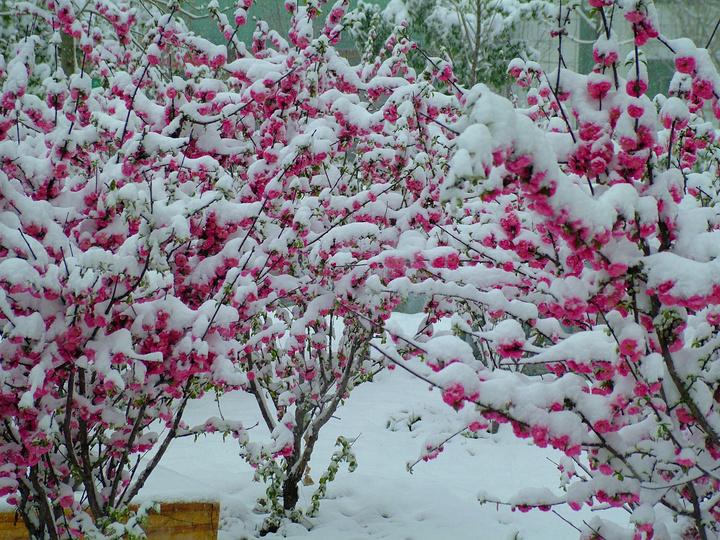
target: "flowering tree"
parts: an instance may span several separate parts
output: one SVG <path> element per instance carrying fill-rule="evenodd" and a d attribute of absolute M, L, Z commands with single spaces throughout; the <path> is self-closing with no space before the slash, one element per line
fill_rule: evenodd
<path fill-rule="evenodd" d="M 272 485 L 274 511 L 281 515 L 298 504 L 298 488 L 320 430 L 354 385 L 370 377 L 382 357 L 411 370 L 403 358 L 422 357 L 429 367 L 425 377 L 454 409 L 476 405 L 463 427 L 477 432 L 490 420 L 511 424 L 517 435 L 562 450 L 563 496 L 529 490 L 510 502 L 517 508 L 594 505 L 627 509 L 634 529 L 624 532 L 600 517 L 586 525 L 586 537 L 718 537 L 720 427 L 716 409 L 720 278 L 717 267 L 717 138 L 707 114 L 720 115 L 720 78 L 705 49 L 660 36 L 651 2 L 644 0 L 589 0 L 605 29 L 594 46 L 594 72 L 584 76 L 562 68 L 545 74 L 537 64 L 514 60 L 509 71 L 527 90 L 527 108 L 517 109 L 482 85 L 461 89 L 449 63 L 430 59 L 421 73 L 407 66 L 413 43 L 391 34 L 381 55 L 354 67 L 336 53 L 346 3 L 332 5 L 319 36 L 312 34 L 320 4 L 286 3 L 293 16 L 287 39 L 259 22 L 250 47 L 239 42 L 228 16 L 210 6 L 228 45 L 213 45 L 187 31 L 174 4 L 149 12 L 124 3 L 100 1 L 84 9 L 65 0 L 20 5 L 27 23 L 0 63 L 0 320 L 2 324 L 0 380 L 0 493 L 14 503 L 33 537 L 121 536 L 138 530 L 126 510 L 175 437 L 220 430 L 240 437 L 246 457 Z M 181 421 L 187 402 L 209 390 L 242 389 L 254 394 L 272 439 L 248 444 L 241 424 L 216 418 L 194 428 Z M 667 97 L 650 98 L 640 47 L 656 37 L 675 54 L 677 72 Z M 426 320 L 415 335 L 384 327 L 394 305 L 408 291 L 427 295 Z M 613 31 L 621 12 L 635 37 L 628 64 L 623 65 Z M 455 331 L 474 343 L 434 331 L 433 324 L 454 314 Z M 325 482 L 349 455 L 349 443 L 342 441 Z M 530 378 L 521 372 L 533 364 L 548 365 L 550 376 Z M 244 25 L 251 2 L 239 1 L 233 26 Z M 568 19 L 567 9 L 558 4 L 559 27 Z M 425 458 L 436 456 L 439 445 L 429 445 Z"/>
<path fill-rule="evenodd" d="M 332 48 L 341 35 L 344 2 L 330 8 L 321 36 L 312 35 L 318 6 L 286 6 L 293 14 L 288 40 L 259 22 L 250 48 L 236 40 L 229 18 L 215 7 L 210 10 L 229 43 L 216 46 L 186 31 L 177 6 L 150 13 L 119 2 L 100 2 L 79 11 L 69 2 L 22 4 L 28 31 L 6 50 L 9 61 L 2 66 L 0 204 L 2 230 L 0 272 L 1 369 L 0 493 L 15 505 L 33 537 L 63 538 L 104 534 L 115 538 L 136 530 L 137 519 L 126 520 L 128 507 L 175 437 L 221 430 L 239 437 L 249 461 L 281 487 L 283 512 L 296 507 L 299 484 L 320 430 L 354 385 L 372 376 L 368 340 L 378 334 L 400 296 L 382 286 L 403 272 L 398 260 L 381 256 L 415 226 L 429 227 L 441 215 L 434 209 L 448 149 L 434 118 L 455 101 L 434 91 L 428 79 L 443 76 L 437 65 L 419 79 L 406 63 L 410 42 L 391 36 L 387 56 L 353 67 Z M 194 428 L 181 420 L 188 401 L 209 390 L 244 389 L 254 394 L 272 437 L 268 443 L 247 444 L 241 424 L 214 418 Z M 234 15 L 235 26 L 245 24 L 250 2 L 240 1 Z M 366 286 L 369 277 L 381 280 L 376 288 Z"/>
<path fill-rule="evenodd" d="M 263 261 L 253 256 L 250 234 L 256 224 L 261 202 L 236 200 L 230 173 L 235 164 L 218 130 L 203 139 L 191 131 L 193 110 L 225 105 L 208 99 L 217 87 L 203 77 L 226 63 L 226 51 L 189 34 L 174 12 L 143 14 L 120 2 L 99 2 L 80 12 L 68 1 L 21 5 L 21 14 L 32 24 L 7 51 L 9 60 L 0 73 L 0 194 L 0 308 L 1 336 L 0 399 L 3 421 L 0 430 L 0 494 L 15 504 L 33 538 L 64 538 L 102 534 L 117 537 L 135 530 L 137 520 L 126 521 L 127 505 L 139 491 L 175 437 L 193 430 L 181 421 L 188 400 L 201 395 L 210 384 L 220 388 L 246 381 L 229 360 L 244 346 L 238 339 L 246 324 L 226 299 L 225 286 Z M 239 423 L 212 421 L 196 429 L 220 429 L 243 437 Z M 243 304 L 243 313 L 253 313 L 275 299 L 264 297 Z M 139 44 L 131 30 L 148 29 Z M 171 77 L 182 65 L 186 80 Z M 77 55 L 77 61 L 63 62 L 62 55 Z"/>
<path fill-rule="evenodd" d="M 411 253 L 397 252 L 409 269 L 414 261 L 424 262 L 390 284 L 390 289 L 427 294 L 427 319 L 416 336 L 390 329 L 396 347 L 371 344 L 392 362 L 416 372 L 402 358 L 420 356 L 430 368 L 423 377 L 441 389 L 444 402 L 458 410 L 469 402 L 475 409 L 464 426 L 475 432 L 491 420 L 511 424 L 516 435 L 565 452 L 560 464 L 563 495 L 529 489 L 509 502 L 516 508 L 549 510 L 556 505 L 624 508 L 628 513 L 632 531 L 597 516 L 581 530 L 587 538 L 717 538 L 720 534 L 718 376 L 719 316 L 717 131 L 708 115 L 720 116 L 720 77 L 708 54 L 687 40 L 661 37 L 651 1 L 590 0 L 589 4 L 605 26 L 594 47 L 595 68 L 586 76 L 561 68 L 549 74 L 518 59 L 509 70 L 527 90 L 527 108 L 518 109 L 480 84 L 463 93 L 458 120 L 441 117 L 455 146 L 449 172 L 441 188 L 445 211 L 441 220 L 427 231 L 427 244 Z M 651 39 L 659 39 L 675 56 L 676 72 L 667 96 L 651 100 L 640 48 Z M 612 23 L 630 25 L 634 40 L 627 64 L 622 63 Z M 454 313 L 455 332 L 473 338 L 475 350 L 458 338 L 434 332 L 431 324 Z M 551 373 L 532 378 L 505 368 L 544 364 Z M 436 456 L 440 446 L 430 445 L 424 457 Z M 475 359 L 481 351 L 486 362 Z"/>
<path fill-rule="evenodd" d="M 432 119 L 454 104 L 454 98 L 438 94 L 431 83 L 434 76 L 442 78 L 441 66 L 432 65 L 419 75 L 406 64 L 412 43 L 393 34 L 387 41 L 386 53 L 360 65 L 352 65 L 333 48 L 340 38 L 347 3 L 338 2 L 329 9 L 317 37 L 313 31 L 318 7 L 287 4 L 292 16 L 287 41 L 261 23 L 256 30 L 251 52 L 226 66 L 243 113 L 242 119 L 223 119 L 224 125 L 230 125 L 236 138 L 248 141 L 254 149 L 248 158 L 247 182 L 255 193 L 266 193 L 261 221 L 267 239 L 268 269 L 259 276 L 282 290 L 283 303 L 255 317 L 238 364 L 250 380 L 247 387 L 255 396 L 272 440 L 247 446 L 244 455 L 268 484 L 268 504 L 272 514 L 264 526 L 268 530 L 278 527 L 278 518 L 297 506 L 300 484 L 321 429 L 356 384 L 371 378 L 379 363 L 369 357 L 368 342 L 380 332 L 401 296 L 383 286 L 403 272 L 399 259 L 384 259 L 383 251 L 395 248 L 415 226 L 428 226 L 441 215 L 434 209 L 440 196 L 441 162 L 447 161 L 448 151 L 441 128 Z M 256 286 L 250 286 L 242 294 L 262 296 Z M 370 278 L 379 280 L 373 287 L 367 283 Z"/>

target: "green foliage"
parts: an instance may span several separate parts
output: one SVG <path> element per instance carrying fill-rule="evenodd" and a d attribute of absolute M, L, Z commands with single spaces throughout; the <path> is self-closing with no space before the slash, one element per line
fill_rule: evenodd
<path fill-rule="evenodd" d="M 97 521 L 98 528 L 102 533 L 99 532 L 95 535 L 91 533 L 87 535 L 87 539 L 108 540 L 146 540 L 147 536 L 142 527 L 147 523 L 148 516 L 151 511 L 160 512 L 160 503 L 150 502 L 141 505 L 134 511 L 127 506 L 121 507 L 111 510 L 107 518 L 102 518 Z"/>
<path fill-rule="evenodd" d="M 535 53 L 524 40 L 518 37 L 516 30 L 521 22 L 547 17 L 551 12 L 551 3 L 544 0 L 513 0 L 505 2 L 494 0 L 393 0 L 384 11 L 375 4 L 360 2 L 357 9 L 350 13 L 350 32 L 366 59 L 371 59 L 378 53 L 397 24 L 406 24 L 404 32 L 428 54 L 449 60 L 461 85 L 470 86 L 481 81 L 497 91 L 505 90 L 510 83 L 507 73 L 508 63 L 514 58 L 534 59 Z M 418 70 L 424 68 L 426 59 L 420 52 L 410 57 L 411 64 Z"/>
<path fill-rule="evenodd" d="M 275 460 L 265 460 L 260 464 L 256 470 L 254 478 L 257 481 L 261 481 L 266 484 L 266 489 L 265 498 L 258 499 L 257 504 L 257 510 L 264 512 L 268 512 L 270 515 L 266 522 L 270 520 L 274 522 L 285 515 L 285 512 L 281 501 L 282 491 L 282 485 L 286 475 L 285 471 L 279 462 Z"/>
<path fill-rule="evenodd" d="M 278 530 L 286 518 L 294 522 L 310 525 L 305 516 L 312 517 L 316 515 L 320 506 L 320 502 L 326 494 L 328 484 L 335 479 L 341 463 L 347 463 L 349 472 L 353 472 L 357 467 L 357 460 L 351 448 L 356 439 L 350 440 L 341 436 L 336 441 L 337 449 L 331 457 L 330 463 L 318 482 L 318 486 L 311 498 L 311 504 L 305 513 L 297 508 L 291 511 L 285 511 L 282 501 L 283 483 L 287 476 L 287 463 L 282 464 L 275 460 L 265 460 L 257 468 L 255 474 L 255 480 L 264 482 L 266 486 L 265 496 L 257 500 L 255 510 L 269 514 L 263 522 L 261 530 L 265 532 L 273 532 Z"/>
<path fill-rule="evenodd" d="M 321 499 L 326 495 L 327 485 L 334 480 L 339 469 L 340 464 L 343 462 L 347 463 L 349 472 L 353 472 L 357 467 L 356 455 L 352 451 L 352 446 L 357 439 L 349 440 L 346 437 L 339 436 L 335 444 L 340 448 L 334 452 L 327 469 L 320 478 L 318 483 L 318 487 L 311 497 L 311 504 L 307 511 L 307 515 L 312 517 L 316 515 L 319 509 Z"/>

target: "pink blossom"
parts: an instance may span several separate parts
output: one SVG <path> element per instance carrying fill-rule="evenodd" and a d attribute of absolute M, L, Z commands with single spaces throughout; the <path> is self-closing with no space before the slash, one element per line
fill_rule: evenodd
<path fill-rule="evenodd" d="M 465 390 L 462 384 L 458 383 L 454 383 L 445 388 L 442 393 L 442 398 L 445 403 L 457 410 L 461 409 L 464 405 L 464 402 L 466 398 L 465 394 Z"/>
<path fill-rule="evenodd" d="M 696 67 L 696 61 L 694 57 L 690 56 L 677 56 L 675 59 L 675 66 L 678 72 L 682 73 L 691 74 L 695 73 Z"/>

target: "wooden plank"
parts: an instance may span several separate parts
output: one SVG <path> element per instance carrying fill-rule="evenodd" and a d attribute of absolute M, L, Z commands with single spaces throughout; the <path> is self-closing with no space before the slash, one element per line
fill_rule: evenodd
<path fill-rule="evenodd" d="M 28 533 L 20 516 L 11 511 L 4 512 L 0 512 L 0 537 L 4 540 L 28 540 Z"/>
<path fill-rule="evenodd" d="M 149 540 L 216 540 L 219 518 L 219 503 L 213 502 L 177 502 L 175 503 L 160 503 L 160 513 L 151 512 L 144 527 Z M 13 511 L 8 512 L 0 512 L 0 540 L 28 540 L 28 534 L 23 522 Z"/>
<path fill-rule="evenodd" d="M 219 516 L 219 503 L 204 503 L 192 502 L 190 503 L 161 503 L 160 513 L 150 513 L 145 529 L 149 540 L 216 540 Z"/>

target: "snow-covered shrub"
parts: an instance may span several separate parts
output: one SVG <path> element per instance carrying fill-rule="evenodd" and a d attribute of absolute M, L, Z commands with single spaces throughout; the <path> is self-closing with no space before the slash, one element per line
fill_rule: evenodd
<path fill-rule="evenodd" d="M 412 43 L 393 34 L 387 42 L 387 53 L 368 62 L 353 66 L 332 46 L 340 40 L 346 3 L 337 2 L 328 11 L 318 36 L 314 36 L 313 21 L 319 14 L 311 8 L 287 4 L 292 14 L 289 41 L 259 25 L 251 53 L 227 65 L 237 100 L 243 107 L 242 118 L 229 120 L 234 138 L 253 144 L 253 153 L 248 157 L 247 192 L 269 196 L 260 221 L 270 259 L 259 277 L 282 289 L 282 302 L 255 317 L 245 339 L 247 344 L 237 363 L 248 376 L 248 389 L 254 394 L 272 441 L 248 444 L 243 455 L 258 471 L 258 477 L 268 482 L 267 503 L 273 514 L 266 528 L 277 527 L 277 518 L 296 508 L 300 485 L 321 429 L 356 385 L 371 378 L 381 364 L 369 354 L 368 341 L 379 334 L 401 296 L 383 286 L 404 272 L 401 258 L 385 258 L 382 253 L 412 239 L 414 227 L 429 227 L 441 216 L 436 208 L 448 153 L 442 129 L 433 118 L 456 103 L 454 98 L 438 94 L 432 84 L 433 73 L 417 75 L 406 63 Z M 375 287 L 366 286 L 370 277 L 377 279 Z M 259 295 L 252 287 L 242 294 Z"/>
<path fill-rule="evenodd" d="M 250 197 L 239 199 L 232 175 L 243 145 L 208 127 L 195 132 L 196 119 L 228 105 L 232 96 L 217 97 L 222 83 L 211 78 L 226 61 L 226 50 L 190 35 L 174 12 L 142 14 L 129 3 L 100 1 L 81 12 L 69 1 L 18 4 L 20 18 L 33 22 L 7 50 L 7 60 L 0 73 L 0 210 L 0 412 L 0 494 L 15 506 L 34 539 L 137 533 L 137 520 L 127 520 L 127 505 L 139 491 L 175 437 L 194 431 L 221 430 L 244 438 L 241 424 L 214 420 L 197 428 L 186 427 L 181 418 L 188 401 L 209 389 L 247 382 L 230 360 L 243 350 L 242 331 L 250 326 L 237 313 L 241 301 L 243 318 L 261 311 L 272 298 L 234 300 L 229 295 L 266 261 L 254 254 L 251 236 L 263 203 Z M 63 67 L 61 49 L 68 41 L 78 58 Z M 143 37 L 132 36 L 132 29 L 149 29 Z"/>
<path fill-rule="evenodd" d="M 404 260 L 431 262 L 390 283 L 389 289 L 429 295 L 428 316 L 417 336 L 390 330 L 396 347 L 371 343 L 395 362 L 406 367 L 400 355 L 422 357 L 437 373 L 428 370 L 427 380 L 441 388 L 444 402 L 456 409 L 475 408 L 467 417 L 472 431 L 492 420 L 510 424 L 516 435 L 562 451 L 562 495 L 528 491 L 509 502 L 521 510 L 559 505 L 625 508 L 632 528 L 623 532 L 599 514 L 583 527 L 583 538 L 716 538 L 720 536 L 720 404 L 720 331 L 720 231 L 717 158 L 720 153 L 715 119 L 720 116 L 720 77 L 707 52 L 687 40 L 661 37 L 651 1 L 590 0 L 589 4 L 605 27 L 594 46 L 595 68 L 587 75 L 566 70 L 545 73 L 536 65 L 514 60 L 509 71 L 528 87 L 527 107 L 518 109 L 482 84 L 463 91 L 458 119 L 438 118 L 456 133 L 449 173 L 441 187 L 446 213 L 428 232 L 426 244 Z M 667 96 L 647 97 L 648 82 L 641 46 L 656 38 L 675 55 L 676 72 Z M 476 360 L 478 349 L 493 357 L 495 366 L 545 364 L 552 374 L 532 378 Z M 476 351 L 459 338 L 433 332 L 432 323 L 453 315 L 456 329 L 475 337 Z M 628 59 L 622 58 L 612 25 L 629 24 L 635 41 Z"/>
<path fill-rule="evenodd" d="M 286 4 L 293 15 L 288 39 L 259 22 L 249 47 L 234 40 L 228 18 L 213 5 L 210 11 L 226 34 L 232 53 L 187 31 L 177 6 L 149 13 L 130 2 L 98 2 L 86 11 L 64 1 L 21 5 L 24 16 L 35 22 L 9 49 L 0 77 L 0 319 L 2 323 L 0 401 L 4 421 L 0 427 L 0 494 L 14 504 L 33 535 L 52 539 L 135 531 L 136 519 L 122 525 L 127 508 L 176 436 L 223 431 L 240 436 L 246 458 L 261 471 L 275 468 L 282 483 L 283 510 L 295 508 L 301 479 L 320 430 L 354 385 L 373 376 L 368 341 L 379 333 L 400 295 L 383 287 L 403 272 L 402 260 L 383 257 L 384 250 L 413 242 L 413 228 L 429 229 L 441 216 L 436 208 L 449 150 L 436 117 L 457 102 L 434 91 L 429 76 L 417 77 L 405 60 L 412 43 L 391 35 L 387 54 L 366 65 L 352 66 L 335 51 L 346 5 L 339 1 L 329 11 L 320 36 L 312 35 L 317 7 Z M 240 424 L 213 418 L 194 428 L 181 420 L 187 403 L 207 390 L 244 389 L 254 394 L 273 438 L 248 445 Z M 251 2 L 240 1 L 235 12 L 235 25 L 244 24 Z"/>
<path fill-rule="evenodd" d="M 718 258 L 717 134 L 709 114 L 719 114 L 720 78 L 707 53 L 688 41 L 660 38 L 651 1 L 589 0 L 606 27 L 595 45 L 595 71 L 585 76 L 563 69 L 546 75 L 534 62 L 512 61 L 509 72 L 529 88 L 527 108 L 518 109 L 483 85 L 462 89 L 448 63 L 431 61 L 427 72 L 418 73 L 407 64 L 413 43 L 393 33 L 379 56 L 353 67 L 334 50 L 344 25 L 344 2 L 330 6 L 320 36 L 312 34 L 319 3 L 286 3 L 293 16 L 287 39 L 259 22 L 249 48 L 237 41 L 227 16 L 210 6 L 233 52 L 188 33 L 173 4 L 163 13 L 101 0 L 85 11 L 64 0 L 20 4 L 19 15 L 33 24 L 9 47 L 0 66 L 0 355 L 0 495 L 14 503 L 34 537 L 119 536 L 137 531 L 134 518 L 122 524 L 129 504 L 176 436 L 221 430 L 240 436 L 246 458 L 280 487 L 283 513 L 296 505 L 301 479 L 320 430 L 354 385 L 370 377 L 381 357 L 407 368 L 401 357 L 422 356 L 444 402 L 458 410 L 475 404 L 466 426 L 475 433 L 491 421 L 511 424 L 517 435 L 562 450 L 563 496 L 529 491 L 510 502 L 521 510 L 562 504 L 624 507 L 635 525 L 628 538 L 718 537 L 720 422 L 717 412 L 720 281 Z M 187 402 L 209 390 L 242 389 L 254 393 L 272 439 L 248 444 L 240 424 L 213 418 L 194 428 L 181 421 Z M 677 70 L 668 97 L 649 98 L 640 47 L 657 37 L 674 53 Z M 385 327 L 392 307 L 408 292 L 427 296 L 427 318 L 415 336 Z M 611 24 L 630 23 L 636 47 L 624 65 Z M 453 314 L 456 329 L 475 338 L 474 345 L 434 329 L 434 323 Z M 598 517 L 587 525 L 586 536 L 618 537 L 616 526 Z M 501 367 L 546 364 L 553 375 L 533 378 Z M 234 24 L 245 24 L 249 0 L 237 3 Z M 326 482 L 349 453 L 343 450 L 333 459 Z M 437 93 L 434 83 L 447 83 L 448 96 Z"/>

